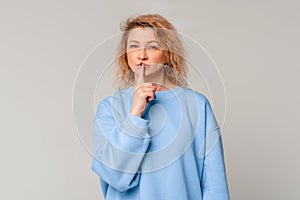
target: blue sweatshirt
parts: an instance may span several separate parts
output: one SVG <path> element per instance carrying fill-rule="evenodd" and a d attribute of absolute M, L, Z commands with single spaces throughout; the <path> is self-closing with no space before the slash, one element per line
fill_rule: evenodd
<path fill-rule="evenodd" d="M 219 127 L 208 100 L 204 95 L 191 89 L 178 86 L 170 90 L 156 92 L 156 98 L 149 103 L 141 117 L 134 116 L 129 113 L 132 104 L 134 88 L 130 87 L 116 91 L 113 95 L 106 98 L 100 102 L 93 122 L 92 144 L 93 150 L 92 170 L 100 176 L 100 184 L 105 200 L 228 200 L 229 196 L 223 155 L 222 140 Z"/>

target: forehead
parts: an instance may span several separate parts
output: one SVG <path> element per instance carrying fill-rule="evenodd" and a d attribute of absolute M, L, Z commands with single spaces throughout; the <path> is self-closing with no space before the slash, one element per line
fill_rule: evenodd
<path fill-rule="evenodd" d="M 149 27 L 146 27 L 142 28 L 135 28 L 130 30 L 128 36 L 128 43 L 131 40 L 135 40 L 139 42 L 146 42 L 152 40 L 156 40 L 155 34 L 153 29 Z"/>

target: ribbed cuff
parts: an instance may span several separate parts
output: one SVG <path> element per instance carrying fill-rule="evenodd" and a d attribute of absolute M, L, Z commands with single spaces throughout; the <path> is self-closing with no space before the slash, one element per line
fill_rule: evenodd
<path fill-rule="evenodd" d="M 146 138 L 150 137 L 148 133 L 148 128 L 149 120 L 146 120 L 131 114 L 129 112 L 125 119 L 121 124 L 120 128 L 121 128 L 123 132 L 130 136 L 135 137 L 142 138 Z"/>

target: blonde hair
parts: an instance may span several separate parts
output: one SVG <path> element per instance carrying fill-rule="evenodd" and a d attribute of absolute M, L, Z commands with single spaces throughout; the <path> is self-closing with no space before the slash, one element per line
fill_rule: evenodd
<path fill-rule="evenodd" d="M 127 20 L 120 24 L 120 28 L 122 32 L 121 39 L 116 52 L 117 78 L 116 82 L 117 82 L 119 87 L 125 87 L 130 86 L 134 84 L 134 75 L 133 71 L 129 67 L 126 53 L 128 36 L 131 29 L 138 28 L 150 27 L 153 28 L 156 39 L 159 41 L 160 45 L 164 51 L 164 59 L 166 64 L 167 64 L 166 68 L 165 73 L 169 80 L 174 84 L 180 86 L 186 86 L 187 84 L 186 80 L 187 72 L 187 65 L 184 58 L 185 56 L 184 48 L 177 32 L 173 25 L 165 18 L 158 14 L 147 14 L 145 15 L 141 15 L 130 17 Z"/>

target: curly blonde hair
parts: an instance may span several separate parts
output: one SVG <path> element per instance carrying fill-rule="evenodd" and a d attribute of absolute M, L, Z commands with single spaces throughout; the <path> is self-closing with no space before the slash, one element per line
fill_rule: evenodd
<path fill-rule="evenodd" d="M 174 84 L 180 86 L 186 86 L 187 84 L 186 80 L 187 74 L 187 65 L 184 58 L 185 56 L 184 48 L 177 32 L 173 25 L 165 18 L 158 14 L 146 14 L 144 15 L 132 16 L 120 24 L 120 28 L 122 32 L 121 39 L 118 46 L 116 53 L 116 61 L 117 69 L 116 73 L 117 81 L 119 87 L 125 87 L 133 85 L 135 77 L 133 72 L 130 68 L 128 63 L 126 50 L 127 48 L 127 42 L 130 29 L 138 28 L 142 28 L 149 27 L 153 28 L 156 39 L 159 41 L 160 45 L 164 51 L 164 57 L 166 68 L 165 73 L 169 80 Z"/>

